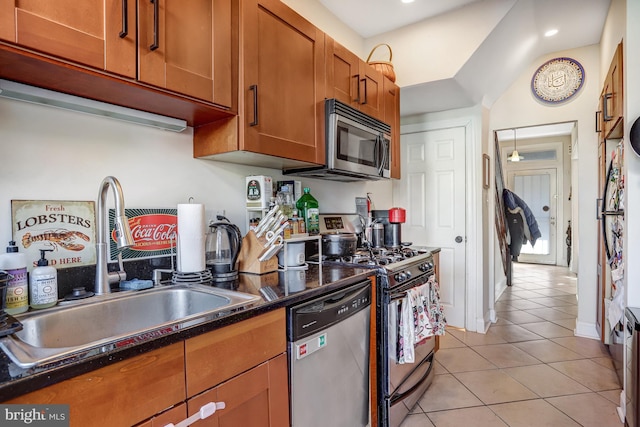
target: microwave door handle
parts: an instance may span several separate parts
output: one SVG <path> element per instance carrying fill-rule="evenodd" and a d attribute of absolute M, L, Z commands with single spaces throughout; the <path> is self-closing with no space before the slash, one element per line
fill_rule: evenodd
<path fill-rule="evenodd" d="M 382 143 L 381 136 L 380 134 L 376 136 L 376 140 L 374 148 L 374 161 L 377 166 L 377 174 L 380 176 L 382 172 L 383 164 L 381 149 Z"/>
<path fill-rule="evenodd" d="M 384 165 L 385 165 L 387 158 L 387 154 L 388 150 L 386 148 L 386 143 L 383 135 L 380 134 L 377 139 L 376 146 L 377 144 L 378 149 L 376 150 L 377 156 L 380 161 L 378 165 L 378 175 L 383 176 Z M 380 150 L 382 151 L 380 154 Z"/>
<path fill-rule="evenodd" d="M 390 142 L 383 137 L 385 136 L 381 136 L 383 148 L 383 161 L 381 167 L 380 175 L 382 176 L 383 175 L 384 167 L 387 163 L 390 163 L 390 150 L 391 152 Z"/>

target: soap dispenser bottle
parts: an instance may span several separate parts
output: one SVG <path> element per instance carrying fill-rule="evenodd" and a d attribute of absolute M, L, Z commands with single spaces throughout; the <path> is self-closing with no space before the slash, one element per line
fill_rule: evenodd
<path fill-rule="evenodd" d="M 10 315 L 19 314 L 27 311 L 29 307 L 28 288 L 27 259 L 25 254 L 18 252 L 18 248 L 15 244 L 15 241 L 10 241 L 5 253 L 0 255 L 0 269 L 8 273 L 10 277 L 6 291 L 5 306 L 5 312 Z"/>
<path fill-rule="evenodd" d="M 57 282 L 57 270 L 53 267 L 48 265 L 48 261 L 45 257 L 45 252 L 53 250 L 51 249 L 40 249 L 41 257 L 37 263 L 37 267 L 33 269 L 30 275 L 30 286 L 31 308 L 36 309 L 43 309 L 56 305 L 58 297 Z"/>

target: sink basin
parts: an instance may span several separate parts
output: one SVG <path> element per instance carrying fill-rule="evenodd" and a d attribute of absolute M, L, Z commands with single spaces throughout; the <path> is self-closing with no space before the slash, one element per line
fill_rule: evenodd
<path fill-rule="evenodd" d="M 253 304 L 262 298 L 250 294 L 200 285 L 174 285 L 141 291 L 117 293 L 91 298 L 83 302 L 72 305 L 62 305 L 40 312 L 32 312 L 15 316 L 23 324 L 23 329 L 0 340 L 0 346 L 17 365 L 23 368 L 38 366 L 53 367 L 71 359 L 75 360 L 150 340 L 221 316 Z"/>

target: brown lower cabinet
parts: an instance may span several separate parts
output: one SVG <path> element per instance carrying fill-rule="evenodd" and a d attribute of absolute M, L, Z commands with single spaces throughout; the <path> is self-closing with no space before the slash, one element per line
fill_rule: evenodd
<path fill-rule="evenodd" d="M 4 403 L 37 404 L 70 404 L 70 425 L 80 427 L 105 425 L 118 426 L 126 426 L 135 424 L 185 400 L 184 363 L 184 344 L 180 342 L 96 370 L 16 398 Z"/>
<path fill-rule="evenodd" d="M 163 426 L 170 422 L 176 424 L 196 412 L 207 402 L 225 402 L 226 407 L 205 420 L 198 421 L 195 426 L 241 425 L 252 426 L 285 426 L 289 424 L 289 416 L 285 309 L 280 309 L 125 360 L 13 399 L 4 403 L 42 404 L 53 403 L 70 404 L 70 425 L 81 427 L 97 425 L 124 426 L 135 425 L 149 427 Z"/>

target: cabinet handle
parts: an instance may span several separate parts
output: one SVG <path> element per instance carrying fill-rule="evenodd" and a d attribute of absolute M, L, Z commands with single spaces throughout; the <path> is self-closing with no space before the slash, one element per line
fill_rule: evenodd
<path fill-rule="evenodd" d="M 603 106 L 603 115 L 604 121 L 611 121 L 614 117 L 609 115 L 607 105 L 608 107 L 608 100 L 612 98 L 614 94 L 610 93 L 608 93 L 604 95 Z"/>
<path fill-rule="evenodd" d="M 149 0 L 154 6 L 154 23 L 153 40 L 153 44 L 150 45 L 150 50 L 153 51 L 159 48 L 159 43 L 158 41 L 159 37 L 159 0 Z"/>
<path fill-rule="evenodd" d="M 121 38 L 125 38 L 128 34 L 128 0 L 122 0 L 122 30 L 119 34 L 120 39 Z"/>
<path fill-rule="evenodd" d="M 225 402 L 209 402 L 201 407 L 197 413 L 185 419 L 177 424 L 170 423 L 165 425 L 164 427 L 187 427 L 196 422 L 202 419 L 207 418 L 212 415 L 218 410 L 225 409 L 226 405 Z"/>
<path fill-rule="evenodd" d="M 258 86 L 256 85 L 250 85 L 249 90 L 253 92 L 254 115 L 253 121 L 249 123 L 249 126 L 257 126 L 259 122 L 258 117 L 259 117 L 258 112 Z"/>
<path fill-rule="evenodd" d="M 353 76 L 353 79 L 355 79 L 356 85 L 357 86 L 356 91 L 356 97 L 353 101 L 353 102 L 358 103 L 360 102 L 360 81 L 359 74 L 357 74 Z"/>
<path fill-rule="evenodd" d="M 602 130 L 599 125 L 600 125 L 600 122 L 599 117 L 602 112 L 603 111 L 596 111 L 595 118 L 595 132 L 597 133 L 601 133 L 602 131 Z"/>
<path fill-rule="evenodd" d="M 362 81 L 360 82 L 364 82 L 364 101 L 360 103 L 363 105 L 367 104 L 367 79 L 365 78 L 360 80 Z M 360 95 L 359 93 L 359 97 L 360 99 Z"/>
<path fill-rule="evenodd" d="M 600 204 L 603 200 L 602 198 L 597 198 L 596 201 L 596 220 L 600 221 L 601 219 L 602 221 L 602 216 L 600 215 L 601 211 Z"/>

